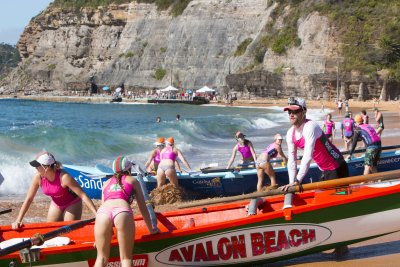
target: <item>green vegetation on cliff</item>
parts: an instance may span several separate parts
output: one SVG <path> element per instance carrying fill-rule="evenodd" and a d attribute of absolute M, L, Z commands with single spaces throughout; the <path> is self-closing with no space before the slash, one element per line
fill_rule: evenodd
<path fill-rule="evenodd" d="M 300 45 L 301 41 L 297 34 L 298 18 L 304 18 L 312 12 L 317 12 L 328 17 L 335 31 L 333 34 L 338 38 L 341 49 L 340 53 L 343 58 L 342 68 L 347 72 L 358 71 L 362 74 L 368 75 L 372 78 L 377 76 L 379 72 L 384 69 L 388 71 L 388 79 L 400 80 L 400 15 L 400 1 L 384 0 L 358 0 L 354 1 L 332 0 L 274 0 L 271 4 L 277 4 L 271 14 L 271 21 L 265 27 L 265 35 L 259 39 L 254 52 L 255 62 L 262 63 L 265 52 L 268 48 L 276 54 L 285 54 L 287 49 Z M 283 16 L 284 20 L 278 20 Z"/>
<path fill-rule="evenodd" d="M 55 0 L 53 3 L 54 6 L 66 8 L 75 8 L 90 7 L 95 8 L 101 6 L 107 6 L 111 4 L 121 4 L 133 2 L 135 0 Z M 156 5 L 159 10 L 166 10 L 171 7 L 171 14 L 174 16 L 179 16 L 185 9 L 191 0 L 136 0 L 136 2 L 141 3 L 151 3 Z"/>
<path fill-rule="evenodd" d="M 0 43 L 0 79 L 2 79 L 5 74 L 10 70 L 18 65 L 18 64 L 21 60 L 19 54 L 19 53 L 15 46 L 3 43 Z"/>
<path fill-rule="evenodd" d="M 357 70 L 364 74 L 368 74 L 373 78 L 380 70 L 385 69 L 389 71 L 388 79 L 393 79 L 400 80 L 400 1 L 382 0 L 337 1 L 331 0 L 323 4 L 316 5 L 315 9 L 323 14 L 327 15 L 337 30 L 338 35 L 341 40 L 342 54 L 344 61 L 344 67 L 345 71 Z"/>

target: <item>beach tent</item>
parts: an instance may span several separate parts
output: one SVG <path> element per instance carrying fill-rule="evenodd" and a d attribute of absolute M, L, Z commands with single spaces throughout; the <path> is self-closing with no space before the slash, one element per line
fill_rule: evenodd
<path fill-rule="evenodd" d="M 163 92 L 167 92 L 178 91 L 178 89 L 170 85 L 169 86 L 159 91 Z"/>
<path fill-rule="evenodd" d="M 109 86 L 104 86 L 102 89 L 106 91 L 111 89 L 110 88 Z"/>
<path fill-rule="evenodd" d="M 208 93 L 215 92 L 215 90 L 210 88 L 206 86 L 205 86 L 201 88 L 197 90 L 196 89 L 196 93 Z"/>

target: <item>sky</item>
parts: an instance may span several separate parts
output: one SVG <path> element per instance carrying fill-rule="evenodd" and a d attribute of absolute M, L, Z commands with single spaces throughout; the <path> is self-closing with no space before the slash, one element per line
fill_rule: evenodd
<path fill-rule="evenodd" d="M 0 43 L 5 43 L 15 45 L 17 42 L 24 29 L 28 24 L 32 17 L 36 16 L 38 14 L 48 6 L 54 0 L 12 0 L 10 1 L 6 0 L 1 1 L 0 16 Z"/>

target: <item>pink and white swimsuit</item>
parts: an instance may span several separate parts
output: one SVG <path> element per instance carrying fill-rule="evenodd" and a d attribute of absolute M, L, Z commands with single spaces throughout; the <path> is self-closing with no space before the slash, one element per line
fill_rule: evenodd
<path fill-rule="evenodd" d="M 320 127 L 314 122 L 307 119 L 304 124 L 298 128 L 292 127 L 288 130 L 286 139 L 288 146 L 288 169 L 290 182 L 293 183 L 295 178 L 300 182 L 302 181 L 308 170 L 312 160 L 314 160 L 318 166 L 320 170 L 324 171 L 335 170 L 345 161 L 339 150 L 328 140 Z M 297 168 L 297 148 L 304 149 L 303 157 L 301 161 L 300 168 L 296 176 Z"/>

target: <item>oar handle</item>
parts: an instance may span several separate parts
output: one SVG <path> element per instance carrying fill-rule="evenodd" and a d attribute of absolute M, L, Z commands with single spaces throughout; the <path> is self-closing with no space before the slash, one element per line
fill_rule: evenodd
<path fill-rule="evenodd" d="M 23 241 L 14 245 L 10 246 L 0 250 L 0 257 L 20 250 L 25 248 L 29 248 L 33 246 L 33 245 L 37 245 L 57 236 L 68 233 L 96 220 L 94 219 L 96 218 L 93 218 L 89 219 L 76 222 L 72 224 L 64 226 L 60 228 L 49 232 L 42 235 L 38 234 L 28 240 Z"/>
<path fill-rule="evenodd" d="M 1 211 L 0 210 L 0 215 L 4 214 L 9 213 L 13 210 L 11 209 L 6 209 Z"/>

